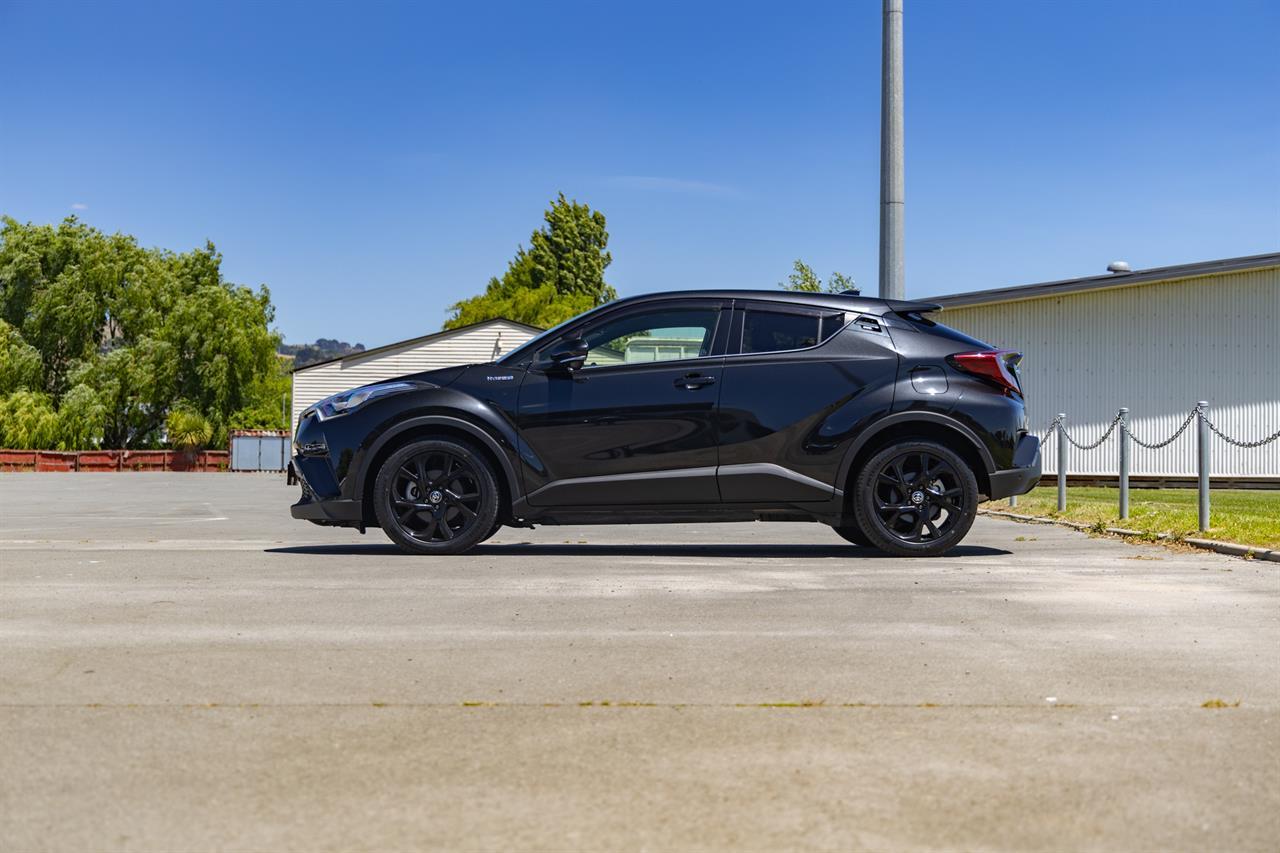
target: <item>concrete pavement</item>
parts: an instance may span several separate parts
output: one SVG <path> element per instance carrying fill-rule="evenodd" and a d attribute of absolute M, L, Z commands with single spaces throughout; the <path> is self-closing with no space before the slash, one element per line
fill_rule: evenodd
<path fill-rule="evenodd" d="M 715 849 L 1275 849 L 1280 833 L 1280 575 L 1273 564 L 1094 539 L 1072 531 L 979 518 L 964 546 L 944 559 L 896 560 L 853 547 L 818 525 L 762 524 L 544 528 L 506 531 L 464 558 L 401 556 L 376 529 L 366 536 L 292 521 L 286 512 L 295 492 L 268 475 L 3 474 L 0 483 L 0 844 L 11 849 Z"/>

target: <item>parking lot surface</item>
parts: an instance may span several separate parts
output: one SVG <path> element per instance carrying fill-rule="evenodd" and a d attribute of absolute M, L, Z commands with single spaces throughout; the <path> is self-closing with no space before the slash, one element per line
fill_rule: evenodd
<path fill-rule="evenodd" d="M 402 556 L 380 534 L 320 528 L 288 518 L 295 492 L 274 475 L 0 474 L 0 846 L 10 850 L 715 849 L 1275 849 L 1280 838 L 1280 573 L 1274 564 L 1090 538 L 1074 531 L 979 518 L 964 546 L 945 558 L 900 561 L 850 546 L 821 525 L 785 524 L 571 527 L 507 530 L 465 557 Z"/>

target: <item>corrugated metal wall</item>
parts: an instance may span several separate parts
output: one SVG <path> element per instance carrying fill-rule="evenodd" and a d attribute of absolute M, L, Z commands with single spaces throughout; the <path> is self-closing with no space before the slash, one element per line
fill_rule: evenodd
<path fill-rule="evenodd" d="M 463 364 L 487 362 L 521 345 L 536 334 L 525 327 L 502 321 L 495 321 L 426 341 L 300 369 L 293 374 L 293 394 L 291 424 L 291 435 L 295 432 L 299 417 L 306 408 L 330 395 L 366 384 L 416 372 Z"/>
<path fill-rule="evenodd" d="M 1026 300 L 954 308 L 935 315 L 940 321 L 990 343 L 1023 351 L 1022 373 L 1033 430 L 1042 431 L 1058 411 L 1067 413 L 1069 431 L 1082 444 L 1096 440 L 1121 406 L 1129 406 L 1131 433 L 1149 442 L 1169 437 L 1198 400 L 1208 400 L 1210 419 L 1232 437 L 1256 441 L 1280 427 L 1280 267 Z M 1280 441 L 1254 450 L 1238 449 L 1214 437 L 1212 445 L 1212 475 L 1280 477 Z M 1132 474 L 1191 476 L 1197 468 L 1194 424 L 1177 442 L 1157 452 L 1134 447 Z M 1113 436 L 1097 451 L 1070 450 L 1068 473 L 1116 474 L 1118 446 Z M 1056 438 L 1045 447 L 1046 472 L 1056 472 Z"/>

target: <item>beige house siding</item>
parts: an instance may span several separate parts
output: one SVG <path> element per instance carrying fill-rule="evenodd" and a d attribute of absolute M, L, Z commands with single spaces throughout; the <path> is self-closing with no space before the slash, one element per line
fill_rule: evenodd
<path fill-rule="evenodd" d="M 416 372 L 463 364 L 488 362 L 514 349 L 538 333 L 528 327 L 505 320 L 495 320 L 422 340 L 415 340 L 299 369 L 293 373 L 293 407 L 291 421 L 291 433 L 296 430 L 299 417 L 306 408 L 330 395 L 366 384 Z"/>
<path fill-rule="evenodd" d="M 1015 301 L 1004 301 L 946 309 L 935 318 L 986 342 L 1024 352 L 1022 375 L 1028 397 L 1031 427 L 1041 433 L 1057 411 L 1067 413 L 1070 433 L 1083 444 L 1096 440 L 1121 406 L 1129 406 L 1131 433 L 1149 442 L 1170 436 L 1198 400 L 1208 400 L 1210 419 L 1230 435 L 1252 441 L 1267 436 L 1280 426 L 1280 265 L 1247 271 L 1153 282 Z M 1239 449 L 1215 438 L 1212 444 L 1212 473 L 1216 476 L 1280 477 L 1280 441 L 1254 450 Z M 1196 471 L 1195 429 L 1189 429 L 1177 442 L 1159 452 L 1134 447 L 1131 470 L 1135 474 L 1189 476 Z M 1069 451 L 1069 474 L 1115 474 L 1119 446 L 1113 437 L 1096 451 Z M 1056 472 L 1056 437 L 1045 446 L 1046 471 Z"/>

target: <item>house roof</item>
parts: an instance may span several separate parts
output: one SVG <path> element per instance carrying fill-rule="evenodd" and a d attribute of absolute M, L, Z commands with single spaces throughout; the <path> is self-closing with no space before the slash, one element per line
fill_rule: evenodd
<path fill-rule="evenodd" d="M 473 330 L 497 323 L 503 323 L 522 328 L 535 333 L 540 333 L 545 330 L 538 327 L 501 317 L 497 317 L 464 326 L 425 335 L 355 352 L 294 368 L 292 372 L 301 372 L 320 366 L 353 359 L 362 359 L 369 356 L 404 347 L 421 344 L 450 337 L 462 332 Z"/>
<path fill-rule="evenodd" d="M 944 309 L 999 302 L 1023 300 L 1068 294 L 1097 289 L 1124 287 L 1138 284 L 1268 268 L 1280 266 L 1280 253 L 1264 254 L 1137 270 L 1129 273 L 1108 273 L 1101 275 L 937 296 L 925 300 L 941 305 Z"/>

